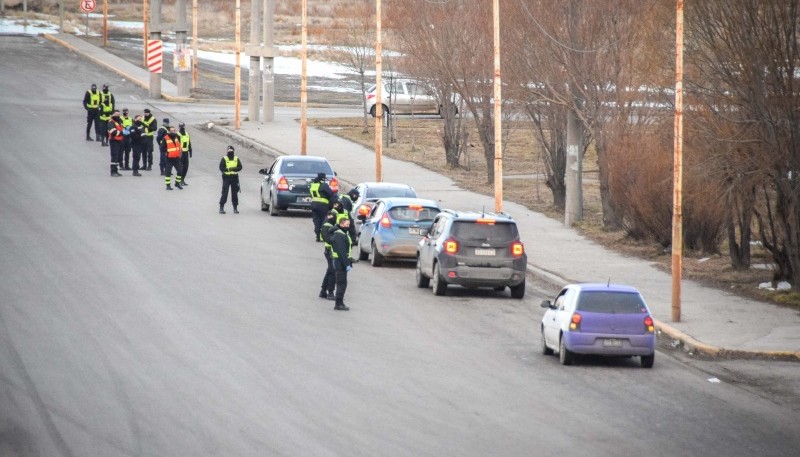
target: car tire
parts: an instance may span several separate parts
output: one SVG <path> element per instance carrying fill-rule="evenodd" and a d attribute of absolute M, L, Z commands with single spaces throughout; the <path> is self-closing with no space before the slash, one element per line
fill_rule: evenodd
<path fill-rule="evenodd" d="M 373 118 L 376 117 L 377 113 L 376 105 L 373 105 L 370 110 L 370 114 Z M 390 112 L 387 106 L 386 105 L 382 105 L 382 114 L 390 114 Z"/>
<path fill-rule="evenodd" d="M 572 364 L 573 360 L 573 355 L 566 347 L 564 341 L 563 334 L 559 341 L 559 359 L 561 364 L 566 366 Z"/>
<path fill-rule="evenodd" d="M 544 329 L 542 327 L 541 330 L 541 351 L 543 355 L 553 355 L 554 353 L 553 349 L 549 348 L 546 344 L 544 333 Z"/>
<path fill-rule="evenodd" d="M 425 288 L 429 287 L 430 282 L 430 278 L 425 276 L 421 269 L 421 262 L 418 256 L 415 271 L 415 278 L 416 284 L 418 288 Z"/>
<path fill-rule="evenodd" d="M 279 210 L 277 206 L 277 204 L 274 198 L 272 196 L 270 199 L 269 212 L 270 216 L 278 216 L 279 214 Z"/>
<path fill-rule="evenodd" d="M 362 250 L 359 245 L 359 249 L 358 260 L 360 261 L 364 261 L 368 259 L 369 257 L 369 253 Z"/>
<path fill-rule="evenodd" d="M 447 284 L 442 276 L 441 276 L 439 264 L 435 262 L 433 270 L 432 288 L 434 295 L 438 296 L 442 296 L 446 295 Z"/>
<path fill-rule="evenodd" d="M 515 299 L 521 299 L 524 297 L 525 293 L 526 286 L 526 282 L 523 278 L 523 281 L 519 284 L 515 286 L 510 286 L 511 297 Z"/>
<path fill-rule="evenodd" d="M 384 256 L 378 252 L 377 248 L 374 242 L 371 245 L 370 262 L 373 267 L 378 267 L 383 266 Z"/>
<path fill-rule="evenodd" d="M 653 353 L 653 354 L 645 356 L 640 356 L 640 361 L 642 369 L 643 368 L 652 368 L 654 364 L 655 353 Z"/>
<path fill-rule="evenodd" d="M 260 195 L 261 211 L 268 211 L 269 209 L 269 205 L 265 204 L 263 197 L 263 191 Z"/>

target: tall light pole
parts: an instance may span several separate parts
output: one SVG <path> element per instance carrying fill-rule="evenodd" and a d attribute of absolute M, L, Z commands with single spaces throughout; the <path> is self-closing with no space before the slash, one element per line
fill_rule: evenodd
<path fill-rule="evenodd" d="M 301 30 L 301 55 L 302 59 L 301 74 L 301 148 L 300 155 L 306 155 L 307 151 L 307 75 L 307 0 L 302 0 L 301 17 L 302 17 Z"/>
<path fill-rule="evenodd" d="M 375 136 L 376 181 L 376 182 L 382 182 L 382 138 L 383 134 L 382 129 L 383 118 L 382 99 L 382 52 L 381 29 L 381 0 L 376 0 L 376 49 L 375 53 L 376 57 L 376 75 Z"/>
<path fill-rule="evenodd" d="M 502 206 L 503 194 L 502 169 L 502 139 L 501 106 L 501 81 L 500 58 L 500 36 L 499 13 L 499 0 L 493 0 L 493 7 L 494 53 L 494 149 L 494 179 L 495 201 L 495 212 L 501 212 L 503 208 Z"/>
<path fill-rule="evenodd" d="M 198 88 L 198 52 L 199 48 L 198 39 L 198 0 L 193 0 L 192 9 L 192 43 L 193 53 L 192 66 L 192 88 L 195 92 Z"/>
<path fill-rule="evenodd" d="M 684 0 L 677 0 L 676 11 L 676 80 L 675 103 L 674 138 L 673 198 L 672 266 L 672 300 L 671 313 L 673 322 L 680 322 L 681 316 L 681 288 L 683 239 L 682 232 L 682 162 L 683 120 L 682 112 L 683 102 L 683 16 Z"/>
<path fill-rule="evenodd" d="M 143 35 L 144 47 L 143 58 L 144 66 L 147 67 L 148 66 L 147 55 L 148 51 L 149 31 L 149 0 L 143 0 Z"/>
<path fill-rule="evenodd" d="M 241 64 L 240 60 L 241 48 L 241 20 L 240 12 L 241 0 L 236 0 L 235 23 L 235 74 L 235 93 L 234 97 L 235 111 L 235 129 L 239 130 L 241 121 L 240 118 L 240 102 L 241 84 L 240 80 L 241 72 Z"/>

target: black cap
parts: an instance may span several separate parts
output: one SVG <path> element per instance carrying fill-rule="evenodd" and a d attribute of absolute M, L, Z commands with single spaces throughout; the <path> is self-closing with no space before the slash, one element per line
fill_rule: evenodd
<path fill-rule="evenodd" d="M 143 111 L 144 113 L 149 114 L 151 113 L 150 109 L 146 108 Z"/>
<path fill-rule="evenodd" d="M 104 89 L 108 89 L 109 88 L 108 84 L 103 84 L 102 88 Z"/>
<path fill-rule="evenodd" d="M 360 193 L 357 188 L 352 188 L 348 193 L 350 196 L 355 197 L 357 198 L 360 194 Z"/>
<path fill-rule="evenodd" d="M 163 124 L 169 124 L 170 122 L 169 118 L 164 118 L 162 121 Z"/>
<path fill-rule="evenodd" d="M 92 84 L 91 87 L 92 90 L 96 90 L 97 86 L 96 84 Z"/>
<path fill-rule="evenodd" d="M 185 123 L 181 122 L 179 124 L 179 128 L 183 128 L 185 127 Z"/>
<path fill-rule="evenodd" d="M 234 147 L 230 145 L 227 148 L 227 152 L 232 152 L 234 151 Z"/>
<path fill-rule="evenodd" d="M 122 113 L 127 114 L 129 112 L 128 108 L 123 108 L 122 111 Z"/>
<path fill-rule="evenodd" d="M 326 174 L 323 172 L 319 172 L 317 175 L 317 179 L 323 180 L 326 179 Z"/>

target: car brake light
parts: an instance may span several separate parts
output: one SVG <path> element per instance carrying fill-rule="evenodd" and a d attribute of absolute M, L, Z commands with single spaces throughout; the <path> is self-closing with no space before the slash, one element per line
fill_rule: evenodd
<path fill-rule="evenodd" d="M 444 249 L 446 253 L 450 254 L 454 254 L 457 252 L 458 248 L 458 242 L 454 240 L 450 239 L 449 239 L 444 242 Z"/>
<path fill-rule="evenodd" d="M 519 257 L 523 255 L 524 253 L 524 247 L 523 243 L 519 241 L 516 241 L 511 244 L 511 253 L 513 257 Z"/>
<path fill-rule="evenodd" d="M 572 330 L 578 330 L 580 323 L 582 318 L 580 314 L 576 313 L 574 313 L 571 318 L 570 324 L 569 325 L 569 329 Z"/>
<path fill-rule="evenodd" d="M 285 191 L 289 189 L 289 187 L 288 182 L 284 176 L 281 176 L 278 181 L 277 186 L 277 190 L 281 191 Z"/>
<path fill-rule="evenodd" d="M 391 228 L 391 222 L 390 218 L 386 215 L 385 215 L 381 218 L 380 223 L 380 225 L 385 228 Z"/>
<path fill-rule="evenodd" d="M 414 210 L 420 210 L 422 209 L 422 205 L 414 204 L 410 204 L 412 205 L 408 205 L 408 208 Z"/>
<path fill-rule="evenodd" d="M 644 320 L 645 329 L 650 333 L 654 332 L 654 322 L 651 316 L 646 316 Z"/>
<path fill-rule="evenodd" d="M 339 183 L 337 177 L 332 177 L 329 182 L 329 186 L 334 193 L 338 192 L 339 188 Z"/>
<path fill-rule="evenodd" d="M 363 216 L 368 216 L 370 212 L 370 207 L 366 205 L 360 205 L 358 209 L 358 215 Z"/>
<path fill-rule="evenodd" d="M 496 221 L 494 220 L 496 219 L 488 218 L 480 218 L 475 221 L 479 224 L 494 225 Z"/>
<path fill-rule="evenodd" d="M 372 100 L 377 95 L 373 94 L 369 94 L 367 97 L 367 100 Z"/>

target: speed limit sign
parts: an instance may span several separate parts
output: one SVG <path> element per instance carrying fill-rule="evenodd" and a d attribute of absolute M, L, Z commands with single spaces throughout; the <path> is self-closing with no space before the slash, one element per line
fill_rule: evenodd
<path fill-rule="evenodd" d="M 80 7 L 82 11 L 88 14 L 89 13 L 93 12 L 96 6 L 96 0 L 80 0 Z"/>

